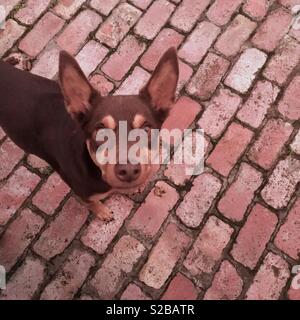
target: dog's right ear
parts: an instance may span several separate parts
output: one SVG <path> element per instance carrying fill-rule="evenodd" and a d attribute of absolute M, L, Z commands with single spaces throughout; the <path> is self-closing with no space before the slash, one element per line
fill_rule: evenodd
<path fill-rule="evenodd" d="M 67 110 L 72 117 L 80 122 L 82 121 L 86 114 L 91 108 L 90 102 L 94 91 L 80 67 L 74 58 L 65 51 L 61 51 L 59 58 L 59 80 L 61 88 L 64 98 Z"/>

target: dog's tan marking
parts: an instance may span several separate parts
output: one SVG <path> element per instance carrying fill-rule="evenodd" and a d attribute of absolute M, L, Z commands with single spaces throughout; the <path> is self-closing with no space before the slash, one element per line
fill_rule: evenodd
<path fill-rule="evenodd" d="M 141 128 L 141 127 L 144 123 L 146 119 L 144 118 L 145 117 L 139 114 L 138 114 L 136 115 L 135 115 L 132 125 L 134 129 Z"/>
<path fill-rule="evenodd" d="M 108 115 L 109 116 L 105 116 L 102 120 L 102 122 L 106 128 L 114 130 L 116 127 L 116 122 L 112 116 Z"/>

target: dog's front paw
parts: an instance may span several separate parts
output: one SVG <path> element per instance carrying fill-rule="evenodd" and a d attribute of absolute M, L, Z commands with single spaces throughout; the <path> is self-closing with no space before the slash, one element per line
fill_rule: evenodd
<path fill-rule="evenodd" d="M 107 207 L 103 205 L 104 206 L 100 208 L 95 212 L 94 212 L 100 220 L 107 222 L 113 221 L 114 219 L 113 214 Z"/>

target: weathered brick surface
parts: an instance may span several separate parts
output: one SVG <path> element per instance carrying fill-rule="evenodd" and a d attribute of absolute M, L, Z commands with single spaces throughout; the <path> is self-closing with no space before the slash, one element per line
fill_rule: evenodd
<path fill-rule="evenodd" d="M 264 18 L 264 17 L 267 13 L 269 7 L 270 1 L 268 0 L 246 0 L 246 2 L 243 7 L 243 11 L 250 16 L 255 19 L 260 20 Z"/>
<path fill-rule="evenodd" d="M 23 8 L 18 11 L 15 16 L 19 21 L 25 24 L 31 24 L 35 22 L 35 21 L 42 13 L 47 8 L 50 3 L 50 0 L 44 0 L 38 1 L 32 0 L 28 0 Z"/>
<path fill-rule="evenodd" d="M 207 13 L 208 18 L 213 22 L 219 25 L 223 25 L 227 23 L 229 20 L 231 16 L 242 2 L 242 0 L 216 0 L 210 8 Z"/>
<path fill-rule="evenodd" d="M 53 9 L 53 10 L 55 13 L 65 19 L 69 19 L 78 11 L 81 6 L 85 1 L 86 0 L 75 0 L 71 1 L 59 0 Z"/>
<path fill-rule="evenodd" d="M 91 0 L 91 4 L 90 2 L 91 7 L 92 7 L 104 15 L 109 15 L 109 14 L 112 10 L 120 1 L 121 0 L 98 1 L 100 0 Z"/>

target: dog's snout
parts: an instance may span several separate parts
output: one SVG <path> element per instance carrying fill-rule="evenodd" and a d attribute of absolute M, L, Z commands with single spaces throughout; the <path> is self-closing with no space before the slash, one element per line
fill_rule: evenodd
<path fill-rule="evenodd" d="M 114 168 L 115 173 L 117 177 L 119 180 L 129 182 L 137 180 L 141 173 L 141 165 L 139 164 L 116 164 Z"/>

